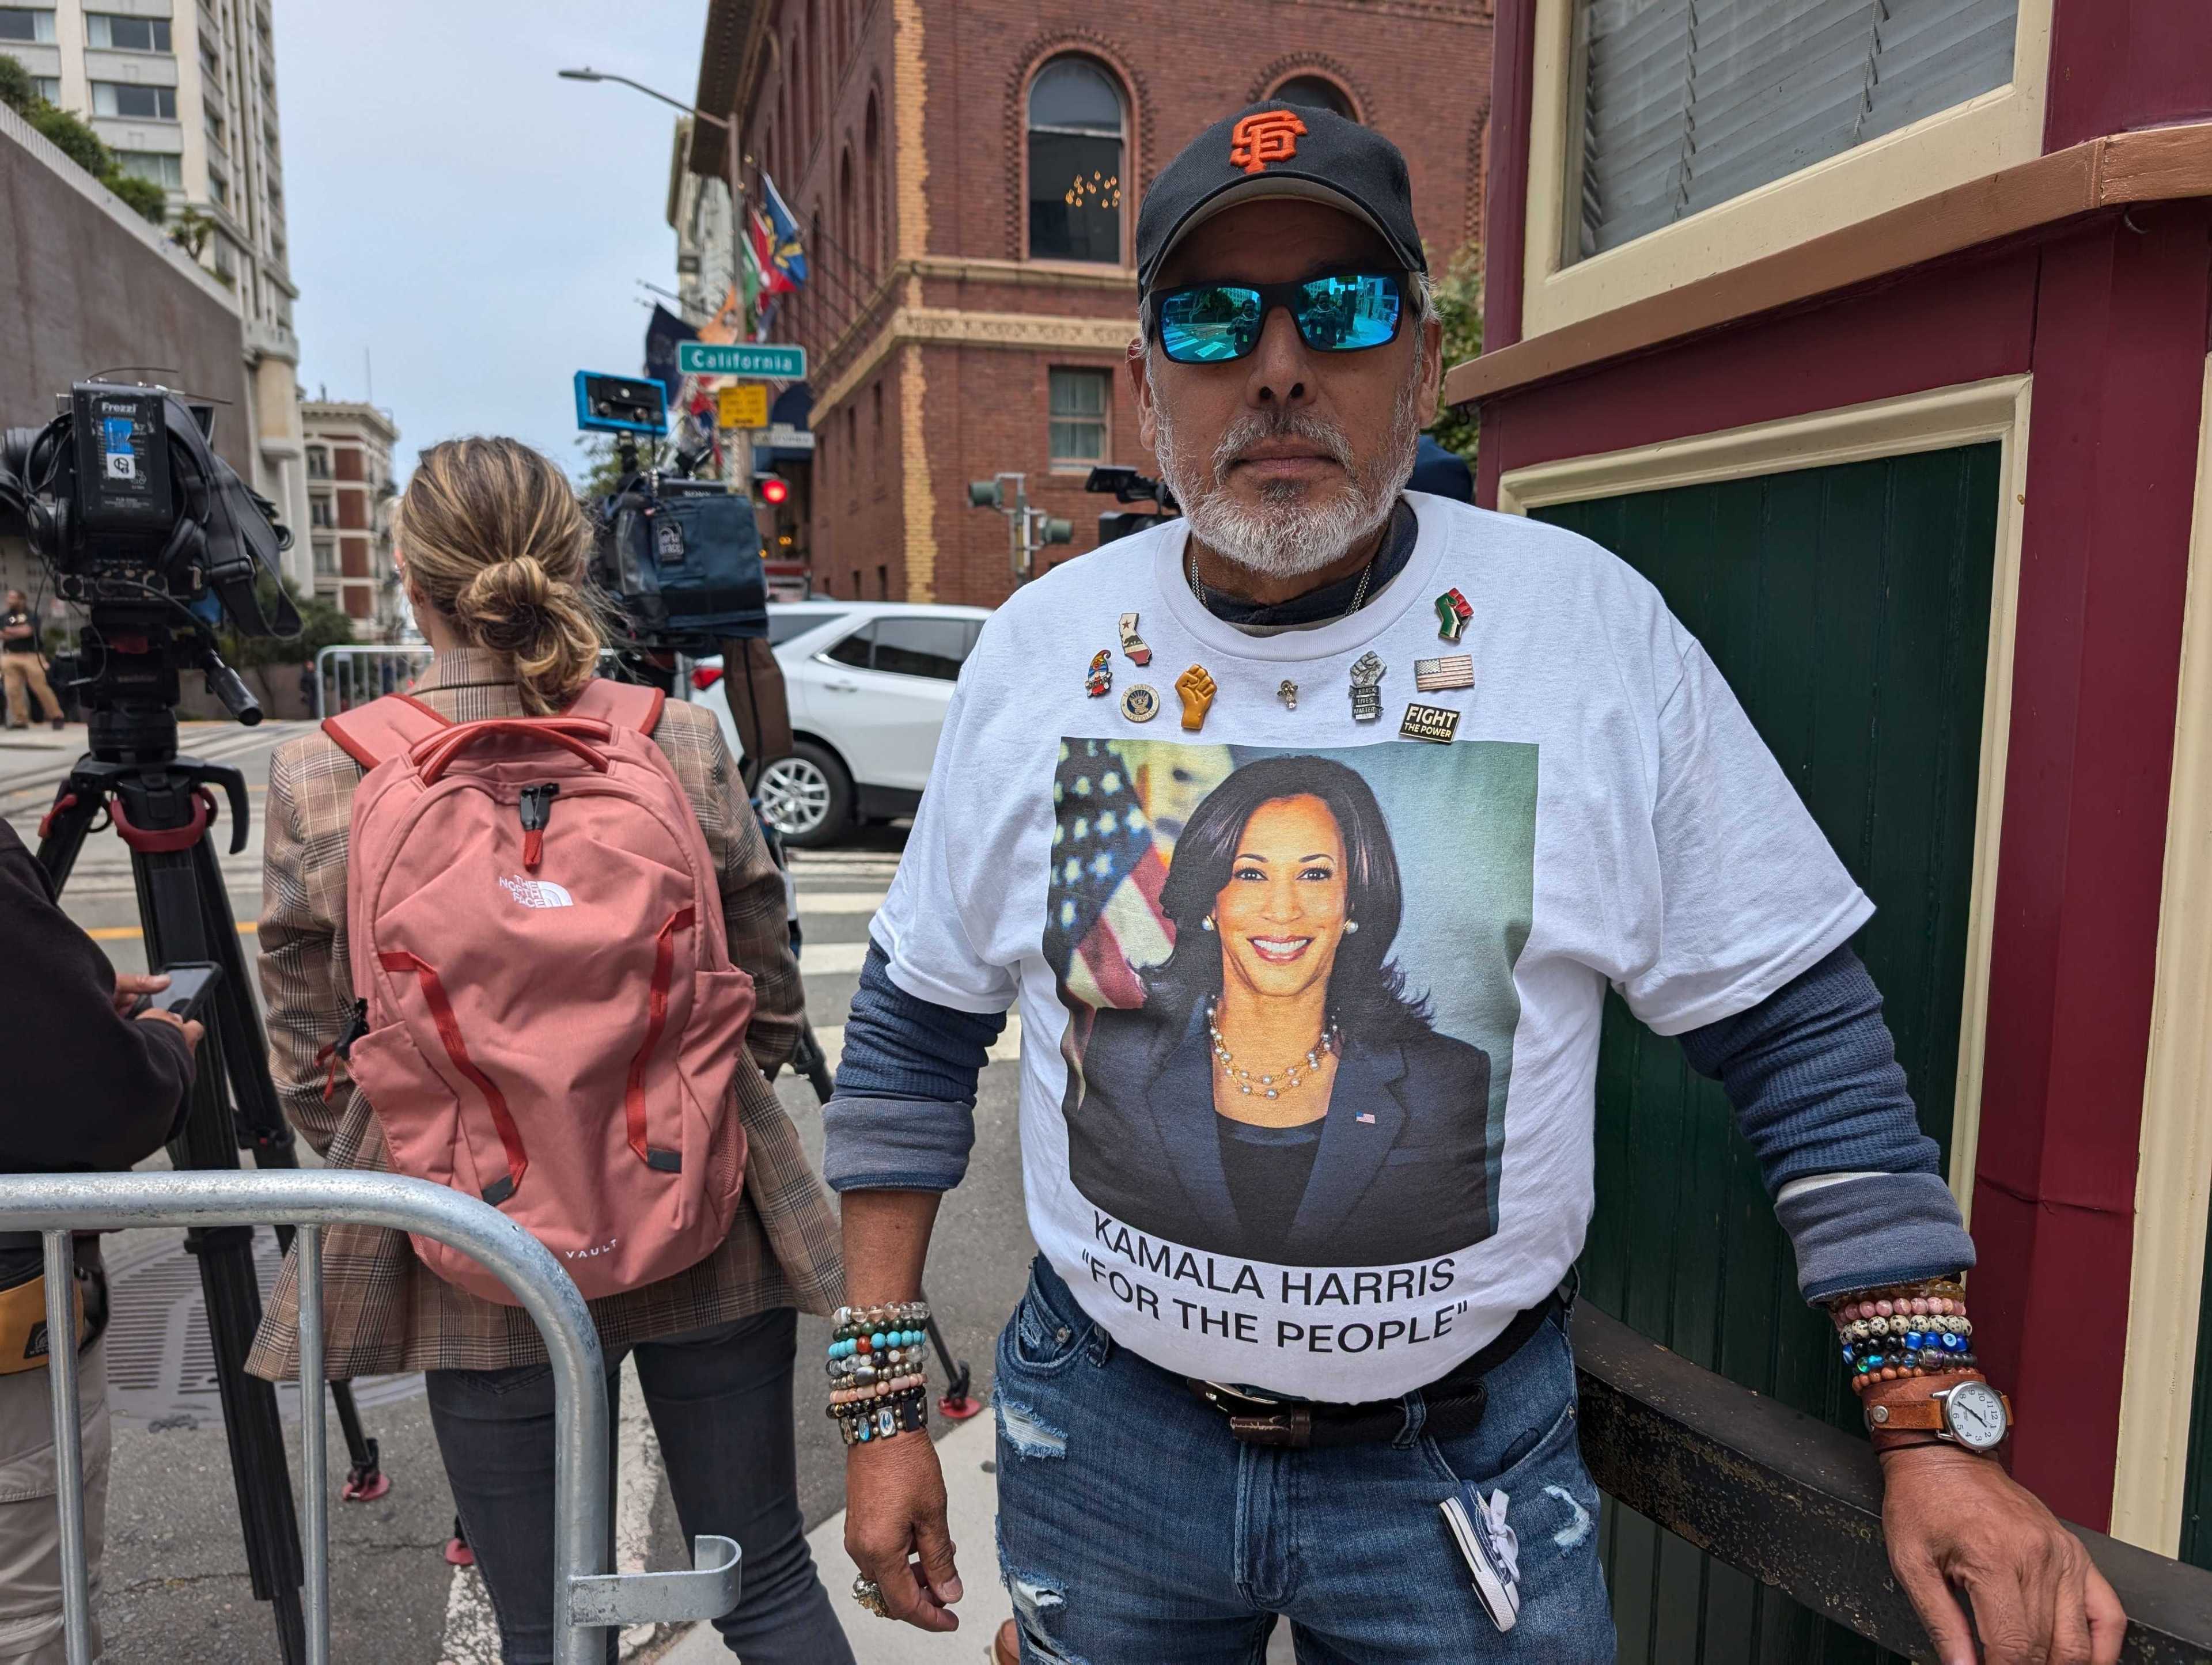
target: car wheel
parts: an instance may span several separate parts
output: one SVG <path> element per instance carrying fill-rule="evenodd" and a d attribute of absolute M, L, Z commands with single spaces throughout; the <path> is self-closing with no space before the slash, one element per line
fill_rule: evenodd
<path fill-rule="evenodd" d="M 796 743 L 793 753 L 769 764 L 763 772 L 756 790 L 763 817 L 775 827 L 787 845 L 800 848 L 820 848 L 846 832 L 851 823 L 852 790 L 848 775 L 838 760 L 824 748 L 804 740 Z"/>

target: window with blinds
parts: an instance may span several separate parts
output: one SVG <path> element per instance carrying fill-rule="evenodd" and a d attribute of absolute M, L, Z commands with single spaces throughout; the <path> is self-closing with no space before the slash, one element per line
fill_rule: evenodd
<path fill-rule="evenodd" d="M 1579 212 L 1568 215 L 1568 259 L 1587 258 L 2009 82 L 2012 75 L 2017 0 L 1578 0 Z"/>

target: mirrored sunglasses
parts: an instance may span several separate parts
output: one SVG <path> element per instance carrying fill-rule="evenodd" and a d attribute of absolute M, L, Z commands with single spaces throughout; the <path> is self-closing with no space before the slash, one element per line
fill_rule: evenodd
<path fill-rule="evenodd" d="M 1288 310 L 1305 346 L 1316 352 L 1358 352 L 1394 341 L 1406 308 L 1404 278 L 1398 273 L 1345 273 L 1287 283 L 1261 285 L 1216 283 L 1186 285 L 1155 294 L 1152 300 L 1156 331 L 1168 359 L 1179 363 L 1222 363 L 1241 359 L 1257 348 L 1267 315 L 1279 307 Z"/>

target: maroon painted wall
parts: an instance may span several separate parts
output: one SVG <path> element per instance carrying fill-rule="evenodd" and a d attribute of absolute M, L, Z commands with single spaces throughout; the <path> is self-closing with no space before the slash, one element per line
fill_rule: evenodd
<path fill-rule="evenodd" d="M 2045 149 L 2057 150 L 2102 135 L 2212 117 L 2212 18 L 2201 0 L 2056 0 Z"/>
<path fill-rule="evenodd" d="M 2150 1015 L 2203 368 L 2212 300 L 2212 209 L 2195 202 L 2154 205 L 2067 228 L 2041 243 L 1930 267 L 1790 315 L 1759 321 L 1486 405 L 1480 500 L 1494 505 L 1500 471 L 2026 371 L 2035 374 L 1975 1201 L 1977 1339 L 1993 1377 L 2013 1394 L 2021 1417 L 2014 1471 L 2065 1516 L 2099 1527 L 2109 1517 L 2130 1277 L 2138 1132 Z"/>

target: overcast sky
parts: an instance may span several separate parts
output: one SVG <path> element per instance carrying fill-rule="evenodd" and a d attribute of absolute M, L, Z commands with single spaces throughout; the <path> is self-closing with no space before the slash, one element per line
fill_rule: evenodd
<path fill-rule="evenodd" d="M 396 463 L 403 478 L 426 445 L 467 432 L 514 434 L 575 468 L 573 374 L 578 368 L 637 374 L 647 314 L 636 279 L 673 289 L 674 240 L 664 216 L 675 111 L 625 87 L 559 81 L 556 69 L 584 64 L 624 75 L 688 102 L 695 89 L 707 0 L 379 0 L 368 6 L 334 0 L 274 0 L 285 183 L 302 384 L 310 398 L 364 398 L 373 366 L 374 402 L 391 412 L 401 432 Z"/>

